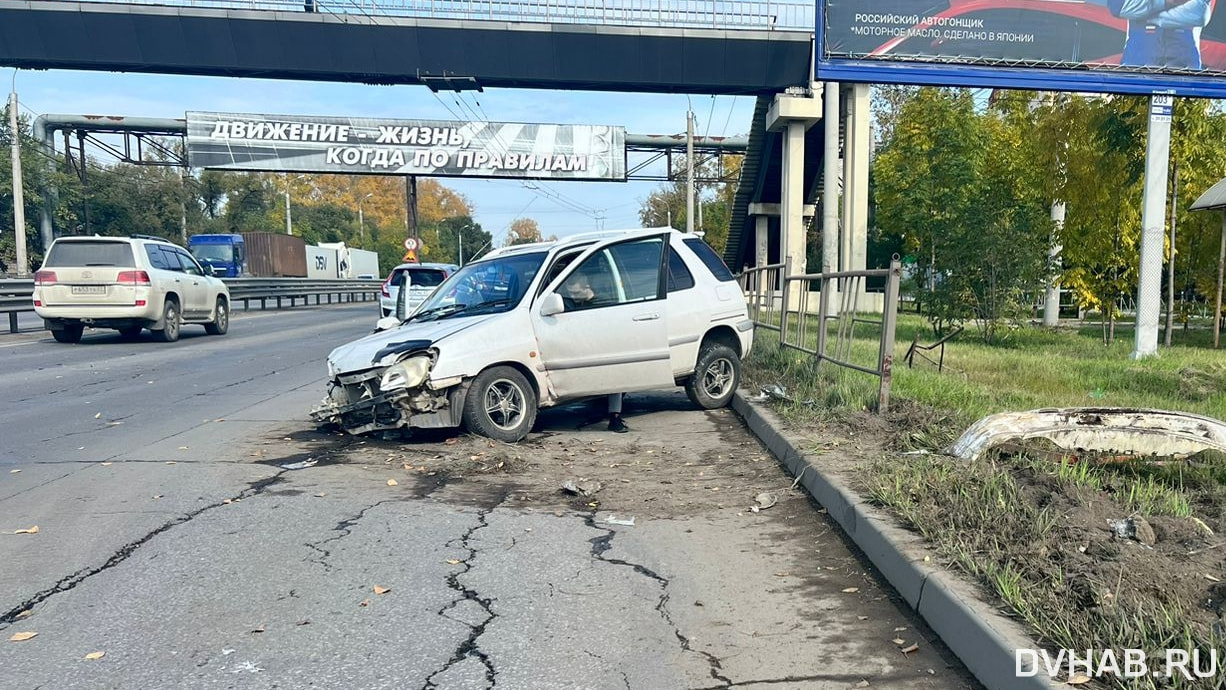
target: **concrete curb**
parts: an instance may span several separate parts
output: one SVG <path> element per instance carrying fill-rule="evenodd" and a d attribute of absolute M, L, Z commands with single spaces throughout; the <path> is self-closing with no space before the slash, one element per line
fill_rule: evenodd
<path fill-rule="evenodd" d="M 866 502 L 837 478 L 825 474 L 793 443 L 776 416 L 766 407 L 750 402 L 739 390 L 732 400 L 732 408 L 744 419 L 751 430 L 794 476 L 802 475 L 799 482 L 842 528 L 897 591 L 988 690 L 1049 690 L 1063 686 L 1043 676 L 1016 677 L 1014 650 L 1021 648 L 1031 649 L 1038 646 L 1018 623 L 1000 614 L 980 596 L 975 587 L 924 562 L 925 547 L 919 537 L 896 526 L 890 515 Z"/>

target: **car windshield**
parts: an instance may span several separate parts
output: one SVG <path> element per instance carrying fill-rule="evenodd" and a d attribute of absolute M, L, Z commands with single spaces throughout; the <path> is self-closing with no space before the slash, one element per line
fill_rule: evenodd
<path fill-rule="evenodd" d="M 191 250 L 192 254 L 200 261 L 208 261 L 229 262 L 233 260 L 233 249 L 232 245 L 222 244 L 200 244 L 192 246 Z"/>
<path fill-rule="evenodd" d="M 461 313 L 465 315 L 494 313 L 508 311 L 517 306 L 543 264 L 548 252 L 534 252 L 507 256 L 468 264 L 452 275 L 409 317 L 408 321 L 422 321 L 440 319 Z"/>

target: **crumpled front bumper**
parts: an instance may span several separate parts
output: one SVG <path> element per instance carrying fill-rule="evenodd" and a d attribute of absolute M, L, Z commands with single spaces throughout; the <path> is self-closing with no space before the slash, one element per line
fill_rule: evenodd
<path fill-rule="evenodd" d="M 356 373 L 339 375 L 330 383 L 328 396 L 310 412 L 312 420 L 321 425 L 336 425 L 350 434 L 357 435 L 386 430 L 409 428 L 442 428 L 458 426 L 461 421 L 464 395 L 468 384 L 455 385 L 439 391 L 430 389 L 427 384 L 410 389 L 400 388 L 384 392 L 378 386 L 385 369 L 379 368 Z"/>

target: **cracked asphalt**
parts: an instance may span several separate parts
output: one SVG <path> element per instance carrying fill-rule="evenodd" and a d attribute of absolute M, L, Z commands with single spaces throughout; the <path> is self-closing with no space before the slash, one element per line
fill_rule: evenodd
<path fill-rule="evenodd" d="M 371 327 L 375 307 L 368 305 L 237 316 L 226 338 L 191 337 L 170 346 L 88 334 L 81 346 L 62 346 L 35 332 L 0 341 L 8 367 L 0 372 L 0 401 L 1 442 L 0 446 L 0 688 L 325 688 L 466 689 L 976 688 L 965 671 L 845 543 L 834 526 L 751 437 L 733 412 L 696 412 L 678 392 L 630 396 L 625 406 L 632 433 L 612 434 L 589 422 L 599 409 L 582 403 L 543 412 L 536 434 L 514 447 L 456 433 L 431 432 L 406 440 L 358 439 L 315 431 L 304 413 L 323 393 L 323 355 Z M 566 479 L 599 481 L 603 488 L 589 497 L 559 490 Z M 771 492 L 779 503 L 758 513 L 749 509 L 760 492 Z M 37 632 L 31 640 L 8 641 L 17 632 Z M 37 534 L 13 534 L 37 524 Z"/>

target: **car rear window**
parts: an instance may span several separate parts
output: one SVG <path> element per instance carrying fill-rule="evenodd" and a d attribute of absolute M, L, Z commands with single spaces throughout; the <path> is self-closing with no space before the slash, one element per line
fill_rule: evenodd
<path fill-rule="evenodd" d="M 684 244 L 692 250 L 718 281 L 725 282 L 733 281 L 734 277 L 722 260 L 706 242 L 699 238 L 688 238 L 683 240 Z"/>
<path fill-rule="evenodd" d="M 135 263 L 130 243 L 103 240 L 90 241 L 57 242 L 53 244 L 46 258 L 44 267 L 77 267 L 100 266 L 134 267 Z"/>
<path fill-rule="evenodd" d="M 411 286 L 416 287 L 436 287 L 443 282 L 446 277 L 446 273 L 438 269 L 406 269 L 405 271 L 408 275 Z"/>

